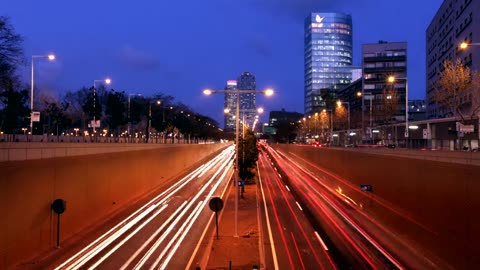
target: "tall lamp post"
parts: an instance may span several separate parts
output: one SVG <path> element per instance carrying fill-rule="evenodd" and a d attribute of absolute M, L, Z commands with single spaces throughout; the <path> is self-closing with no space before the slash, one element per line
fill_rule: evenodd
<path fill-rule="evenodd" d="M 324 109 L 321 111 L 325 113 L 328 112 L 330 113 L 330 139 L 332 140 L 329 142 L 333 144 L 333 135 L 332 137 L 333 133 L 333 114 L 332 110 L 328 109 Z"/>
<path fill-rule="evenodd" d="M 347 133 L 348 137 L 348 141 L 350 142 L 350 102 L 344 101 L 342 101 L 338 100 L 337 102 L 337 106 L 340 107 L 343 105 L 341 104 L 345 104 L 347 105 L 348 121 L 348 129 Z"/>
<path fill-rule="evenodd" d="M 388 82 L 391 83 L 395 83 L 396 80 L 405 80 L 405 85 L 406 83 L 405 90 L 405 131 L 406 147 L 408 148 L 409 128 L 409 117 L 408 110 L 409 112 L 408 99 L 408 80 L 405 76 L 405 78 L 397 78 L 393 76 L 389 76 L 388 78 Z"/>
<path fill-rule="evenodd" d="M 33 134 L 33 120 L 34 92 L 34 59 L 39 58 L 46 58 L 51 61 L 55 60 L 55 55 L 51 54 L 47 55 L 32 55 L 31 60 L 31 84 L 30 103 L 30 107 L 31 111 L 30 116 L 30 129 L 32 136 Z"/>
<path fill-rule="evenodd" d="M 461 43 L 460 44 L 460 49 L 465 50 L 469 47 L 472 46 L 480 46 L 480 43 L 473 43 L 463 42 Z M 478 115 L 478 125 L 480 128 L 480 115 Z M 478 134 L 478 138 L 480 141 L 480 131 Z"/>
<path fill-rule="evenodd" d="M 96 82 L 103 82 L 108 85 L 111 84 L 111 79 L 107 78 L 103 80 L 94 80 L 93 83 L 93 126 L 93 132 L 95 135 L 96 119 Z"/>
<path fill-rule="evenodd" d="M 357 96 L 362 96 L 362 131 L 363 129 L 363 122 L 364 116 L 363 118 L 364 110 L 364 101 L 365 99 L 369 100 L 370 105 L 369 108 L 369 115 L 370 113 L 369 120 L 370 136 L 370 140 L 374 141 L 373 140 L 373 135 L 372 131 L 373 127 L 372 118 L 372 112 L 373 106 L 372 108 L 372 103 L 374 96 L 371 92 L 364 92 L 362 95 L 362 92 L 357 92 Z"/>
<path fill-rule="evenodd" d="M 151 113 L 152 113 L 151 109 L 151 105 L 153 104 L 160 105 L 161 103 L 160 99 L 155 101 L 149 101 L 149 110 L 148 115 L 149 119 L 148 126 L 146 142 L 148 143 L 150 137 L 151 131 L 151 121 L 152 117 Z"/>
<path fill-rule="evenodd" d="M 231 90 L 216 90 L 206 89 L 202 92 L 206 95 L 210 95 L 215 93 L 236 94 L 236 115 L 235 119 L 236 123 L 236 144 L 235 149 L 236 155 L 236 159 L 235 169 L 236 171 L 234 179 L 235 197 L 235 209 L 234 216 L 235 222 L 234 220 L 235 226 L 234 237 L 238 237 L 238 191 L 239 165 L 239 142 L 239 123 L 240 101 L 240 94 L 263 94 L 267 96 L 272 96 L 274 92 L 272 89 L 267 89 L 258 91 L 256 90 L 243 90 L 239 89 Z"/>
<path fill-rule="evenodd" d="M 130 142 L 131 134 L 131 114 L 130 109 L 131 105 L 131 96 L 142 96 L 141 94 L 131 93 L 133 94 L 128 94 L 128 106 L 127 110 L 128 124 L 128 139 L 127 137 L 128 142 Z"/>

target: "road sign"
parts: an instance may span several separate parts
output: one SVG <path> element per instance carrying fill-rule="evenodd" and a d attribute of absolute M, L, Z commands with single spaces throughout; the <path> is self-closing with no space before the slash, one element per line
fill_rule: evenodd
<path fill-rule="evenodd" d="M 473 133 L 474 131 L 474 125 L 460 125 L 460 130 L 458 131 L 465 133 Z"/>
<path fill-rule="evenodd" d="M 217 197 L 213 197 L 209 202 L 209 206 L 212 211 L 216 212 L 220 211 L 223 207 L 223 200 L 221 198 Z"/>
<path fill-rule="evenodd" d="M 244 185 L 244 180 L 239 180 L 238 182 L 238 186 L 241 187 L 245 186 Z"/>
<path fill-rule="evenodd" d="M 363 191 L 367 192 L 371 192 L 372 190 L 372 186 L 369 184 L 360 184 L 360 189 Z"/>
<path fill-rule="evenodd" d="M 32 112 L 31 114 L 32 122 L 39 122 L 40 120 L 40 112 Z"/>
<path fill-rule="evenodd" d="M 92 128 L 94 127 L 97 128 L 100 128 L 100 120 L 91 120 L 89 124 L 87 125 Z"/>
<path fill-rule="evenodd" d="M 219 239 L 218 232 L 218 211 L 220 211 L 223 207 L 223 201 L 221 198 L 217 197 L 213 197 L 209 202 L 209 206 L 211 210 L 215 212 L 216 229 L 217 239 L 217 240 Z"/>

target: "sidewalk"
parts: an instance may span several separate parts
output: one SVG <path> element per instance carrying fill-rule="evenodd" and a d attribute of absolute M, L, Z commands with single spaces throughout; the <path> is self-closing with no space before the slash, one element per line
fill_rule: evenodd
<path fill-rule="evenodd" d="M 207 269 L 211 270 L 228 269 L 231 261 L 231 269 L 242 270 L 260 269 L 259 240 L 260 240 L 259 227 L 257 217 L 257 184 L 245 185 L 245 193 L 242 199 L 239 193 L 238 204 L 238 237 L 234 237 L 235 226 L 234 219 L 235 194 L 233 188 L 230 188 L 227 201 L 225 203 L 224 208 L 219 214 L 219 240 L 216 239 L 216 233 L 212 234 L 213 241 L 208 258 Z"/>

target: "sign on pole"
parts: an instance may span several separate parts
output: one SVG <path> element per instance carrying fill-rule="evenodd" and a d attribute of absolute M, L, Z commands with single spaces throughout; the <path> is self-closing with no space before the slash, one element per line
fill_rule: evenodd
<path fill-rule="evenodd" d="M 32 122 L 39 122 L 40 120 L 40 112 L 32 112 L 31 114 Z"/>
<path fill-rule="evenodd" d="M 215 212 L 216 227 L 217 239 L 217 240 L 219 239 L 218 232 L 218 212 L 223 209 L 223 204 L 224 204 L 222 199 L 218 197 L 213 197 L 209 202 L 209 206 L 211 210 Z"/>

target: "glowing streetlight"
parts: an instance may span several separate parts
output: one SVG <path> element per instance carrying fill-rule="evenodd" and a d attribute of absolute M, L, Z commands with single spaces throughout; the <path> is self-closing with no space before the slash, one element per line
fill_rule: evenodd
<path fill-rule="evenodd" d="M 256 90 L 244 90 L 240 89 L 224 90 L 215 90 L 207 89 L 203 90 L 204 95 L 210 95 L 214 93 L 236 94 L 237 101 L 236 104 L 236 113 L 235 117 L 236 123 L 236 145 L 235 149 L 236 155 L 236 162 L 235 169 L 236 171 L 234 179 L 235 195 L 235 212 L 234 216 L 235 222 L 234 220 L 235 226 L 234 237 L 238 237 L 238 192 L 239 166 L 239 159 L 238 161 L 239 153 L 239 146 L 238 148 L 239 142 L 239 123 L 240 101 L 240 95 L 245 94 L 263 94 L 267 96 L 271 96 L 275 93 L 273 89 L 268 88 L 268 89 L 258 91 Z"/>
<path fill-rule="evenodd" d="M 213 91 L 209 89 L 206 89 L 202 92 L 206 95 L 210 95 L 214 92 Z"/>
<path fill-rule="evenodd" d="M 93 83 L 93 119 L 93 133 L 95 133 L 96 121 L 96 85 L 95 87 L 96 82 L 102 82 L 108 85 L 112 82 L 110 78 L 107 78 L 103 80 L 94 80 Z"/>
<path fill-rule="evenodd" d="M 460 45 L 460 49 L 462 50 L 466 50 L 468 47 L 473 46 L 480 46 L 480 43 L 475 43 L 461 42 Z"/>
<path fill-rule="evenodd" d="M 47 55 L 32 55 L 31 60 L 31 86 L 30 105 L 31 112 L 30 115 L 30 127 L 31 133 L 33 136 L 33 115 L 34 95 L 34 59 L 39 58 L 46 58 L 51 61 L 55 59 L 55 55 L 51 54 Z"/>
<path fill-rule="evenodd" d="M 342 104 L 346 104 L 347 105 L 348 119 L 348 134 L 350 134 L 350 102 L 343 102 L 339 100 L 337 100 L 337 105 L 339 108 L 342 107 Z"/>
<path fill-rule="evenodd" d="M 408 126 L 408 108 L 409 110 L 408 101 L 408 81 L 406 77 L 404 78 L 396 78 L 393 76 L 389 76 L 388 78 L 388 82 L 390 83 L 394 83 L 397 79 L 400 80 L 405 80 L 406 85 L 405 88 L 405 129 L 405 138 L 407 138 L 407 148 L 408 146 L 408 139 L 409 135 Z M 387 99 L 391 99 L 391 95 L 390 98 L 387 95 Z"/>
<path fill-rule="evenodd" d="M 153 102 L 150 101 L 149 104 L 149 113 L 148 118 L 149 116 L 149 120 L 148 124 L 149 124 L 147 132 L 146 141 L 148 143 L 150 137 L 151 129 L 151 119 L 152 117 L 151 112 L 152 114 L 151 109 L 151 105 L 154 104 L 159 105 L 161 104 L 161 100 L 157 100 Z"/>
<path fill-rule="evenodd" d="M 264 92 L 265 95 L 268 96 L 272 96 L 274 94 L 274 90 L 270 88 L 268 90 L 267 88 Z"/>

